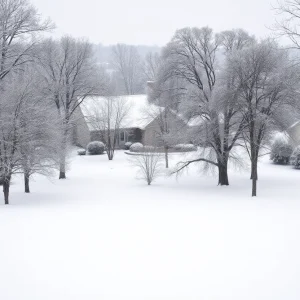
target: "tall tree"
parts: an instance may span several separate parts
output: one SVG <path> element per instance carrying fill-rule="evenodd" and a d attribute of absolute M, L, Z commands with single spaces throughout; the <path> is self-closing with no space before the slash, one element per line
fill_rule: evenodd
<path fill-rule="evenodd" d="M 36 9 L 26 0 L 0 0 L 0 76 L 0 80 L 4 79 L 12 70 L 22 69 L 24 64 L 33 60 L 33 56 L 37 40 L 36 34 L 52 28 L 53 26 L 49 20 L 42 21 Z"/>
<path fill-rule="evenodd" d="M 51 115 L 51 110 L 45 104 L 42 97 L 36 90 L 33 79 L 26 70 L 20 73 L 11 73 L 1 84 L 1 89 L 0 132 L 0 154 L 1 174 L 3 181 L 3 188 L 5 204 L 9 204 L 9 196 L 10 184 L 13 174 L 25 172 L 27 184 L 29 184 L 29 177 L 32 173 L 34 165 L 26 160 L 30 157 L 35 157 L 35 170 L 37 170 L 36 166 L 38 165 L 41 172 L 49 168 L 49 151 L 57 140 L 50 138 L 49 130 L 52 126 L 52 132 L 55 137 L 54 123 L 55 125 L 55 116 Z M 44 151 L 40 151 L 42 146 Z M 37 159 L 37 152 L 39 154 Z"/>
<path fill-rule="evenodd" d="M 236 53 L 230 60 L 230 65 L 237 78 L 235 82 L 236 86 L 239 91 L 238 99 L 241 105 L 241 111 L 244 117 L 246 126 L 243 132 L 243 136 L 245 140 L 245 146 L 249 155 L 251 162 L 252 196 L 257 196 L 257 184 L 258 174 L 257 169 L 260 152 L 268 141 L 271 133 L 274 129 L 284 122 L 284 118 L 289 118 L 288 112 L 294 109 L 297 104 L 297 91 L 299 87 L 298 81 L 299 81 L 298 70 L 290 60 L 286 52 L 271 41 L 265 40 Z"/>
<path fill-rule="evenodd" d="M 294 48 L 300 49 L 300 32 L 299 28 L 300 24 L 300 0 L 280 0 L 275 8 L 278 14 L 281 18 L 278 19 L 274 27 L 275 31 L 280 36 L 285 36 L 290 39 L 293 44 Z"/>
<path fill-rule="evenodd" d="M 18 150 L 20 157 L 20 167 L 24 175 L 25 194 L 30 192 L 30 178 L 36 173 L 47 176 L 52 176 L 55 169 L 56 171 L 59 160 L 60 135 L 57 130 L 60 123 L 60 121 L 55 110 L 50 104 L 44 101 L 40 86 L 41 81 L 37 72 L 31 68 L 27 68 L 26 72 L 22 74 L 21 80 L 25 86 L 23 89 L 27 94 L 28 98 L 23 109 L 19 119 L 20 127 L 19 133 Z"/>
<path fill-rule="evenodd" d="M 149 52 L 146 56 L 144 62 L 143 71 L 144 69 L 145 79 L 148 81 L 153 81 L 157 78 L 161 62 L 160 56 L 157 52 L 151 53 L 153 52 Z"/>
<path fill-rule="evenodd" d="M 59 178 L 62 179 L 66 178 L 66 160 L 68 141 L 72 129 L 74 113 L 79 106 L 88 96 L 99 95 L 104 91 L 106 82 L 104 73 L 97 69 L 93 59 L 93 53 L 91 44 L 84 40 L 79 40 L 69 37 L 63 37 L 60 41 L 46 40 L 41 46 L 41 52 L 38 60 L 40 68 L 39 67 L 40 74 L 44 80 L 44 91 L 45 97 L 53 103 L 56 108 L 61 121 L 61 148 L 60 169 Z"/>
<path fill-rule="evenodd" d="M 194 125 L 191 131 L 191 139 L 203 149 L 199 158 L 181 163 L 176 171 L 180 171 L 192 163 L 197 162 L 201 162 L 218 168 L 219 177 L 218 184 L 223 185 L 229 185 L 228 174 L 228 162 L 230 157 L 235 158 L 231 154 L 239 139 L 243 128 L 243 122 L 239 119 L 238 112 L 240 108 L 236 100 L 236 91 L 232 90 L 230 86 L 232 81 L 234 81 L 234 77 L 229 77 L 225 70 L 225 63 L 221 64 L 223 60 L 217 58 L 221 56 L 221 50 L 224 49 L 225 54 L 224 61 L 234 51 L 247 45 L 252 39 L 248 34 L 241 30 L 229 31 L 215 36 L 210 28 L 204 28 L 187 28 L 177 31 L 174 37 L 165 49 L 163 57 L 169 67 L 166 70 L 167 74 L 164 78 L 181 78 L 181 83 L 179 86 L 180 104 L 180 108 L 186 118 L 192 120 Z"/>
<path fill-rule="evenodd" d="M 143 75 L 141 58 L 136 48 L 136 47 L 124 44 L 118 44 L 112 47 L 112 63 L 117 71 L 117 75 L 120 76 L 124 89 L 123 93 L 130 95 L 137 94 L 143 92 L 143 88 L 144 84 L 142 77 Z"/>

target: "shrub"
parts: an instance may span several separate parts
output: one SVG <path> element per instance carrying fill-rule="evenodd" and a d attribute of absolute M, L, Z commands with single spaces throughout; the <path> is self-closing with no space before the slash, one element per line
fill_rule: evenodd
<path fill-rule="evenodd" d="M 274 163 L 279 164 L 287 164 L 290 162 L 290 158 L 293 152 L 293 147 L 287 141 L 282 138 L 279 138 L 275 140 L 271 148 L 271 151 L 270 158 Z"/>
<path fill-rule="evenodd" d="M 143 147 L 143 151 L 146 152 L 151 152 L 156 151 L 156 148 L 154 146 L 146 145 Z"/>
<path fill-rule="evenodd" d="M 137 167 L 138 169 L 138 174 L 141 176 L 138 178 L 145 180 L 149 186 L 160 174 L 161 170 L 161 159 L 162 157 L 160 153 L 158 153 L 156 148 L 152 147 L 151 150 L 149 149 L 139 154 L 133 155 L 131 159 L 133 165 Z"/>
<path fill-rule="evenodd" d="M 292 154 L 290 158 L 290 162 L 295 168 L 299 169 L 300 167 L 300 146 L 299 146 L 297 147 L 296 147 Z"/>
<path fill-rule="evenodd" d="M 134 143 L 129 147 L 131 148 L 129 148 L 131 152 L 142 152 L 144 147 L 141 143 Z"/>
<path fill-rule="evenodd" d="M 90 155 L 99 155 L 104 153 L 105 147 L 104 143 L 103 143 L 99 141 L 92 141 L 94 142 L 90 142 L 87 146 L 87 150 Z"/>
<path fill-rule="evenodd" d="M 82 149 L 80 150 L 79 151 L 78 149 L 77 154 L 81 156 L 83 155 L 86 155 L 86 150 Z"/>
<path fill-rule="evenodd" d="M 196 151 L 197 149 L 197 147 L 195 145 L 191 144 L 178 144 L 174 146 L 174 149 L 179 152 L 185 152 Z"/>
<path fill-rule="evenodd" d="M 133 143 L 131 142 L 126 142 L 124 145 L 125 150 L 129 150 L 131 146 Z"/>

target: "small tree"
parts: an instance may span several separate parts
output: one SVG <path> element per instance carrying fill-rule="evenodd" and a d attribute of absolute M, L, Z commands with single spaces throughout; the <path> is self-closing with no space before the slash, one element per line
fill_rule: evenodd
<path fill-rule="evenodd" d="M 158 176 L 159 176 L 161 168 L 161 155 L 157 150 L 156 148 L 148 147 L 144 147 L 144 151 L 141 153 L 136 155 L 132 155 L 132 164 L 138 168 L 138 173 L 141 179 L 145 180 L 149 186 Z"/>
<path fill-rule="evenodd" d="M 169 105 L 161 100 L 161 102 L 157 99 L 156 103 L 164 106 L 153 105 L 149 105 L 144 112 L 145 116 L 151 120 L 151 123 L 155 137 L 155 141 L 153 141 L 156 146 L 162 146 L 164 150 L 165 163 L 165 167 L 169 169 L 169 149 L 180 142 L 184 142 L 185 136 L 187 129 L 187 124 L 179 116 L 175 111 L 171 109 Z"/>
<path fill-rule="evenodd" d="M 89 121 L 92 126 L 94 130 L 100 131 L 104 142 L 106 146 L 106 150 L 107 154 L 109 160 L 113 160 L 115 149 L 116 148 L 120 133 L 120 130 L 124 125 L 126 121 L 126 118 L 130 110 L 130 104 L 125 98 L 121 97 L 103 97 L 99 98 L 95 98 L 90 104 L 90 107 L 92 111 L 92 116 L 89 117 Z"/>

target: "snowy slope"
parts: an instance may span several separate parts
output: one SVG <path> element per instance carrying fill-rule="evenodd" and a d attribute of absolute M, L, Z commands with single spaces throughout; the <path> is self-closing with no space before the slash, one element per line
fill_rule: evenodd
<path fill-rule="evenodd" d="M 216 178 L 203 176 L 194 168 L 180 178 L 160 178 L 150 187 L 135 178 L 135 171 L 125 154 L 118 152 L 115 161 L 109 162 L 105 156 L 75 157 L 67 181 L 49 180 L 37 176 L 31 188 L 33 194 L 25 195 L 20 181 L 15 178 L 12 190 L 10 206 L 0 205 L 0 299 L 7 300 L 145 300 L 155 299 L 182 300 L 298 300 L 300 296 L 300 244 L 299 240 L 300 226 L 300 201 L 299 196 L 300 172 L 289 167 L 271 165 L 266 158 L 261 164 L 259 171 L 259 197 L 254 199 L 249 196 L 251 188 L 248 172 L 230 174 L 231 187 L 216 187 Z"/>

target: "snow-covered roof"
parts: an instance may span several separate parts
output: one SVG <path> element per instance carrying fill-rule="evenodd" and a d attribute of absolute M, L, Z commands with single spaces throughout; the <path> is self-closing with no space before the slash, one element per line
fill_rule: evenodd
<path fill-rule="evenodd" d="M 124 96 L 115 96 L 113 100 L 120 100 L 125 101 L 129 108 L 128 112 L 121 125 L 122 128 L 137 128 L 144 129 L 162 110 L 162 108 L 148 103 L 147 95 L 126 95 Z M 84 100 L 80 107 L 85 118 L 90 131 L 97 130 L 95 127 L 94 122 L 91 122 L 91 120 L 95 119 L 98 112 L 104 102 L 108 98 L 102 97 L 89 97 Z"/>
<path fill-rule="evenodd" d="M 291 129 L 299 125 L 300 123 L 300 121 L 297 121 L 293 123 L 288 129 Z"/>

